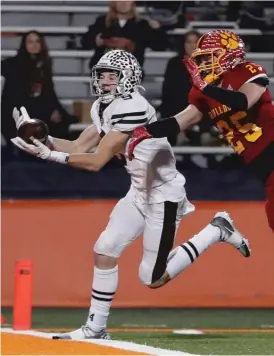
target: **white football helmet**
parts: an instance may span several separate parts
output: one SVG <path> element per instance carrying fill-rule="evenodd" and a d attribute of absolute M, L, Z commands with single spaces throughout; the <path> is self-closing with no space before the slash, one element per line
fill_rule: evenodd
<path fill-rule="evenodd" d="M 103 55 L 96 65 L 92 68 L 91 89 L 92 95 L 98 96 L 103 103 L 108 103 L 118 97 L 129 94 L 129 93 L 134 91 L 141 84 L 143 72 L 141 67 L 134 55 L 130 53 L 123 50 L 112 50 Z M 105 72 L 112 72 L 112 71 L 117 73 L 118 75 L 117 85 L 115 89 L 107 92 L 101 88 L 99 83 L 100 73 Z"/>

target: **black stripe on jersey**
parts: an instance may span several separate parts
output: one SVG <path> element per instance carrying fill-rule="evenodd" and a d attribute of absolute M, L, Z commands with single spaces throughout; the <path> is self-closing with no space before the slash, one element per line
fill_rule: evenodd
<path fill-rule="evenodd" d="M 143 112 L 136 112 L 124 113 L 113 115 L 112 116 L 110 120 L 113 121 L 113 120 L 122 119 L 126 117 L 144 116 L 146 113 L 146 111 L 141 111 Z"/>
<path fill-rule="evenodd" d="M 92 288 L 92 292 L 96 293 L 97 294 L 108 296 L 112 296 L 116 293 L 114 292 L 104 292 L 98 291 Z"/>
<path fill-rule="evenodd" d="M 148 119 L 146 118 L 142 119 L 130 120 L 121 120 L 115 123 L 113 123 L 113 125 L 117 124 L 121 125 L 120 124 L 124 125 L 125 124 L 139 124 L 146 123 Z"/>

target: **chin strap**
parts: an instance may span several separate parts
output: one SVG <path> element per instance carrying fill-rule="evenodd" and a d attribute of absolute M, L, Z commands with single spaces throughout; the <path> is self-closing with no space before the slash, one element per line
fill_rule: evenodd
<path fill-rule="evenodd" d="M 110 95 L 106 95 L 101 97 L 100 98 L 101 103 L 106 104 L 108 104 L 112 102 L 115 98 L 115 96 L 111 94 Z"/>

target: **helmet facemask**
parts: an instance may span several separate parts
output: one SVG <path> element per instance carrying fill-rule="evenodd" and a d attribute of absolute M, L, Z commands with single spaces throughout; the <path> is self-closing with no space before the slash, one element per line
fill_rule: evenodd
<path fill-rule="evenodd" d="M 192 57 L 198 65 L 199 72 L 205 81 L 209 83 L 215 83 L 221 80 L 224 73 L 234 68 L 239 64 L 245 62 L 245 52 L 244 43 L 241 38 L 231 31 L 225 30 L 215 30 L 207 33 L 200 38 L 194 51 Z"/>
<path fill-rule="evenodd" d="M 129 69 L 122 69 L 115 67 L 95 65 L 92 70 L 91 87 L 91 91 L 92 95 L 99 97 L 103 103 L 109 103 L 114 100 L 114 99 L 127 93 L 125 85 L 126 81 L 128 81 L 132 75 L 132 71 Z M 105 79 L 103 74 L 108 74 L 116 74 L 116 80 L 112 79 Z M 109 83 L 109 88 L 107 88 L 108 84 L 104 84 L 104 82 Z"/>
<path fill-rule="evenodd" d="M 217 81 L 220 77 L 222 75 L 226 72 L 227 69 L 222 67 L 221 63 L 221 59 L 223 58 L 226 53 L 225 49 L 218 48 L 211 50 L 203 50 L 197 49 L 193 52 L 192 57 L 196 62 L 198 66 L 199 72 L 201 73 L 201 77 L 208 83 L 213 83 Z M 205 57 L 207 57 L 206 59 L 205 61 Z"/>

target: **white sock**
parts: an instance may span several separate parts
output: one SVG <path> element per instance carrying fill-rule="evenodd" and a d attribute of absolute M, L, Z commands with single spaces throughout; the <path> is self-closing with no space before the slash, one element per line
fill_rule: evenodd
<path fill-rule="evenodd" d="M 118 285 L 118 265 L 113 268 L 108 270 L 101 270 L 94 266 L 94 272 L 92 289 L 92 293 L 91 304 L 87 321 L 87 323 L 94 332 L 100 332 L 101 330 L 106 328 L 110 309 L 112 301 L 115 295 Z"/>
<path fill-rule="evenodd" d="M 194 235 L 191 239 L 172 250 L 169 255 L 168 260 L 166 271 L 167 271 L 171 279 L 172 279 L 189 266 L 205 251 L 212 245 L 216 242 L 220 241 L 220 229 L 217 227 L 209 224 L 200 232 L 196 235 Z"/>

